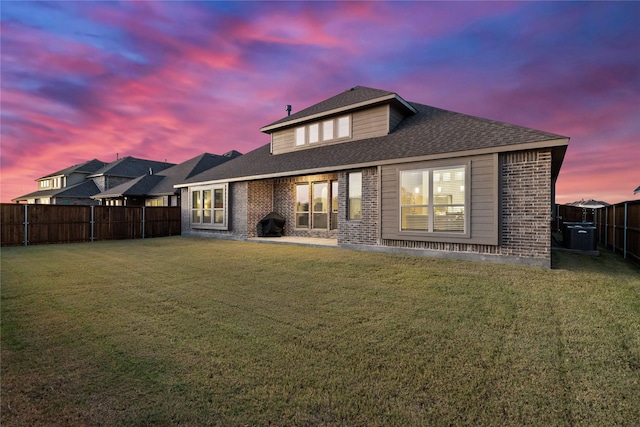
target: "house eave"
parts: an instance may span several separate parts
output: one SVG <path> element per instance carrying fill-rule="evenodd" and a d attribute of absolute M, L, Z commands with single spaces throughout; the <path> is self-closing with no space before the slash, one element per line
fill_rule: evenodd
<path fill-rule="evenodd" d="M 174 185 L 174 188 L 184 188 L 196 186 L 248 181 L 304 175 L 309 175 L 355 169 L 405 163 L 427 161 L 444 159 L 466 157 L 486 154 L 533 150 L 534 149 L 566 147 L 570 139 L 566 138 L 560 138 L 558 139 L 541 141 L 470 150 L 434 154 L 428 155 L 388 159 L 359 163 L 346 164 L 342 165 L 330 165 L 322 167 L 288 171 L 273 173 L 238 177 L 197 182 L 186 183 Z"/>
<path fill-rule="evenodd" d="M 384 96 L 334 109 L 301 117 L 283 122 L 265 126 L 260 129 L 261 132 L 268 133 L 275 130 L 288 127 L 327 116 L 335 115 L 356 109 L 384 102 L 394 100 L 400 103 L 407 109 L 414 114 L 416 114 L 417 110 L 407 102 L 396 94 L 390 94 L 385 96 Z"/>

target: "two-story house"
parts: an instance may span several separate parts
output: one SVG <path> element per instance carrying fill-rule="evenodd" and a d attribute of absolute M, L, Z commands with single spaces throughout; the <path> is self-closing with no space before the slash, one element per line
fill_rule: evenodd
<path fill-rule="evenodd" d="M 175 164 L 131 157 L 127 156 L 108 163 L 95 159 L 81 164 L 72 166 L 37 179 L 38 185 L 37 191 L 13 199 L 14 202 L 25 202 L 31 204 L 86 205 L 96 204 L 99 202 L 90 197 L 116 186 L 146 174 L 150 171 L 161 171 Z"/>
<path fill-rule="evenodd" d="M 148 173 L 91 196 L 92 199 L 99 200 L 101 205 L 124 206 L 181 206 L 180 190 L 175 188 L 174 185 L 241 155 L 238 151 L 233 150 L 220 155 L 205 153 L 155 173 L 151 168 Z"/>
<path fill-rule="evenodd" d="M 206 235 L 240 239 L 255 238 L 257 224 L 263 216 L 274 211 L 285 217 L 284 235 L 331 239 L 341 247 L 537 265 L 549 267 L 551 256 L 551 214 L 554 201 L 555 185 L 569 140 L 563 136 L 462 114 L 408 101 L 393 92 L 357 86 L 259 129 L 271 136 L 271 142 L 251 152 L 181 182 L 183 234 Z"/>
<path fill-rule="evenodd" d="M 30 204 L 63 204 L 67 205 L 86 204 L 91 204 L 95 203 L 89 197 L 99 191 L 95 183 L 86 177 L 92 174 L 103 168 L 107 163 L 97 159 L 93 159 L 61 170 L 36 179 L 38 190 L 13 199 L 14 202 L 24 202 Z"/>

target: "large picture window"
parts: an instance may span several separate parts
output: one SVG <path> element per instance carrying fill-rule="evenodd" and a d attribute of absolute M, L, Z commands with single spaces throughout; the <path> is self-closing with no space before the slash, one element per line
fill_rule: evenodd
<path fill-rule="evenodd" d="M 227 210 L 227 185 L 220 185 L 203 188 L 196 188 L 191 191 L 191 219 L 192 225 L 201 226 L 208 228 L 212 228 L 227 229 L 227 219 L 228 215 Z"/>
<path fill-rule="evenodd" d="M 465 195 L 467 176 L 467 166 L 457 166 L 455 167 L 400 171 L 400 230 L 406 231 L 442 232 L 465 233 L 466 199 Z"/>

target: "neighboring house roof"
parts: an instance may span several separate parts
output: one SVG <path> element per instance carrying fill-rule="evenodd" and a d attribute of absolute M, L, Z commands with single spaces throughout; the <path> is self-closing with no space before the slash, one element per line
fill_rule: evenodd
<path fill-rule="evenodd" d="M 110 198 L 114 198 L 126 196 L 155 196 L 172 195 L 179 192 L 174 185 L 202 172 L 242 155 L 243 154 L 233 150 L 222 155 L 218 155 L 207 153 L 202 154 L 177 165 L 167 168 L 156 174 L 148 175 L 144 175 L 100 193 L 91 197 L 95 199 Z"/>
<path fill-rule="evenodd" d="M 289 122 L 292 124 L 302 121 L 308 120 L 318 115 L 323 115 L 336 114 L 342 111 L 351 110 L 355 108 L 367 106 L 380 102 L 395 101 L 411 113 L 416 113 L 412 106 L 394 92 L 360 86 L 357 86 L 348 90 L 281 119 L 261 128 L 263 132 L 282 125 Z"/>
<path fill-rule="evenodd" d="M 174 163 L 161 162 L 137 158 L 128 156 L 110 163 L 106 165 L 89 176 L 90 177 L 95 177 L 104 175 L 135 178 L 147 174 L 150 168 L 155 173 L 175 165 Z"/>
<path fill-rule="evenodd" d="M 417 113 L 406 118 L 389 135 L 294 151 L 275 155 L 270 155 L 270 143 L 238 158 L 184 181 L 179 187 L 198 182 L 227 181 L 293 175 L 299 173 L 318 173 L 326 171 L 393 163 L 401 159 L 448 157 L 451 153 L 492 151 L 490 152 L 521 150 L 531 148 L 536 148 L 540 145 L 566 148 L 568 137 L 546 132 L 458 113 L 416 103 L 410 103 Z"/>
<path fill-rule="evenodd" d="M 592 209 L 604 207 L 610 205 L 610 204 L 606 202 L 594 200 L 595 199 L 590 199 L 586 201 L 585 200 L 575 201 L 571 203 L 568 203 L 567 206 L 572 206 L 586 208 L 594 208 Z"/>
<path fill-rule="evenodd" d="M 114 187 L 103 192 L 90 196 L 94 199 L 113 198 L 127 196 L 140 196 L 148 194 L 150 190 L 166 177 L 159 175 L 143 175 L 120 185 Z"/>
<path fill-rule="evenodd" d="M 53 173 L 44 176 L 37 179 L 38 180 L 46 178 L 64 175 L 65 176 L 69 175 L 72 173 L 93 173 L 104 167 L 106 163 L 97 159 L 93 159 L 80 164 L 74 165 Z"/>
<path fill-rule="evenodd" d="M 92 180 L 87 180 L 68 187 L 57 189 L 52 189 L 36 191 L 11 200 L 13 201 L 24 201 L 28 199 L 45 198 L 88 198 L 92 195 L 97 193 L 100 190 Z"/>
<path fill-rule="evenodd" d="M 638 193 L 640 193 L 640 186 L 638 186 L 634 191 L 634 195 Z"/>

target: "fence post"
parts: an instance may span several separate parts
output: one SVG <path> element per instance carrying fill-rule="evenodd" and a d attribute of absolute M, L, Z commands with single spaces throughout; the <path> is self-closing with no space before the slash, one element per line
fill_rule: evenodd
<path fill-rule="evenodd" d="M 145 206 L 142 206 L 142 239 L 146 238 L 145 237 Z"/>
<path fill-rule="evenodd" d="M 95 223 L 94 216 L 94 205 L 91 205 L 90 208 L 91 215 L 90 224 L 90 242 L 93 242 L 94 240 L 94 221 Z"/>
<path fill-rule="evenodd" d="M 28 244 L 28 214 L 27 212 L 28 204 L 25 203 L 24 208 L 24 223 L 23 221 L 24 229 L 24 246 L 26 247 Z"/>
<path fill-rule="evenodd" d="M 624 218 L 623 239 L 623 258 L 626 259 L 627 257 L 627 246 L 628 218 L 627 214 L 628 214 L 627 202 L 625 202 L 624 205 Z"/>
<path fill-rule="evenodd" d="M 605 209 L 604 214 L 605 212 L 604 219 L 604 245 L 605 249 L 607 247 L 607 243 L 609 243 L 609 207 L 608 205 Z"/>
<path fill-rule="evenodd" d="M 612 239 L 612 244 L 614 254 L 616 251 L 616 205 L 613 205 L 613 210 L 612 217 L 613 215 L 612 222 L 612 233 L 613 231 Z"/>

